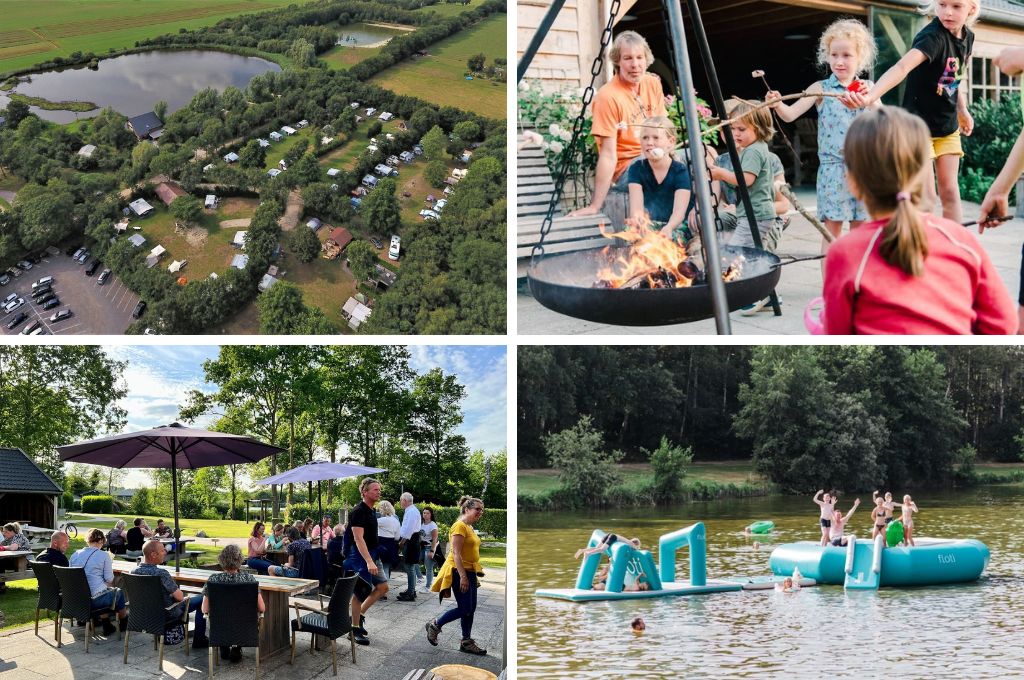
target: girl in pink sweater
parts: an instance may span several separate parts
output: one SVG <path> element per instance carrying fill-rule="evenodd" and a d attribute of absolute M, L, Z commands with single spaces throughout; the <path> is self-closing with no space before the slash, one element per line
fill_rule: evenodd
<path fill-rule="evenodd" d="M 925 165 L 930 162 L 929 130 L 921 119 L 896 107 L 883 107 L 860 114 L 851 125 L 844 146 L 847 180 L 853 195 L 864 202 L 872 219 L 833 243 L 826 256 L 824 290 L 825 308 L 823 318 L 827 334 L 1014 334 L 1018 324 L 1014 303 L 977 237 L 958 223 L 920 211 Z"/>

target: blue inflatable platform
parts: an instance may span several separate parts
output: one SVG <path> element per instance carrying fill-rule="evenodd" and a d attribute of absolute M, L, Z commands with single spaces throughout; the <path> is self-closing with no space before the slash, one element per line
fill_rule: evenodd
<path fill-rule="evenodd" d="M 882 540 L 853 539 L 847 547 L 823 547 L 810 541 L 779 545 L 771 554 L 770 567 L 776 575 L 790 575 L 797 567 L 801 574 L 823 584 L 843 585 L 848 589 L 871 589 L 890 586 L 919 586 L 971 582 L 979 578 L 989 562 L 990 554 L 986 545 L 974 539 L 915 538 L 916 546 L 882 547 Z"/>

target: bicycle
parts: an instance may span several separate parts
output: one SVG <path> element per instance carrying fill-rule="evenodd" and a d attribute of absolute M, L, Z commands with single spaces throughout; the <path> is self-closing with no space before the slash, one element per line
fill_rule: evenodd
<path fill-rule="evenodd" d="M 63 524 L 58 526 L 58 529 L 65 532 L 70 538 L 77 538 L 78 534 L 78 530 L 76 525 L 72 522 L 68 521 Z"/>

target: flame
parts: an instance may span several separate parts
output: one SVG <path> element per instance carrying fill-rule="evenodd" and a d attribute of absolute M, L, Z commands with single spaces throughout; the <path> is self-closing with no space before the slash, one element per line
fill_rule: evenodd
<path fill-rule="evenodd" d="M 628 285 L 636 285 L 638 277 L 646 277 L 651 287 L 658 287 L 659 281 L 663 284 L 663 280 L 654 278 L 662 270 L 671 273 L 675 281 L 675 287 L 689 287 L 693 281 L 680 272 L 680 265 L 688 259 L 688 254 L 684 248 L 659 231 L 650 229 L 651 222 L 646 215 L 637 221 L 627 220 L 626 229 L 620 232 L 607 232 L 604 223 L 600 225 L 601 234 L 607 238 L 624 240 L 632 245 L 628 248 L 617 249 L 623 252 L 610 266 L 602 268 L 598 273 L 598 279 L 611 288 L 618 288 Z"/>

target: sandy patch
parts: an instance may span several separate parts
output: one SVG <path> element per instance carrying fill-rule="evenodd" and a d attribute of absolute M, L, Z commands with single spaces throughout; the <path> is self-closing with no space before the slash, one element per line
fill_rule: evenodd
<path fill-rule="evenodd" d="M 219 223 L 220 227 L 225 228 L 246 228 L 250 226 L 251 218 L 241 218 L 237 219 L 225 220 Z"/>

